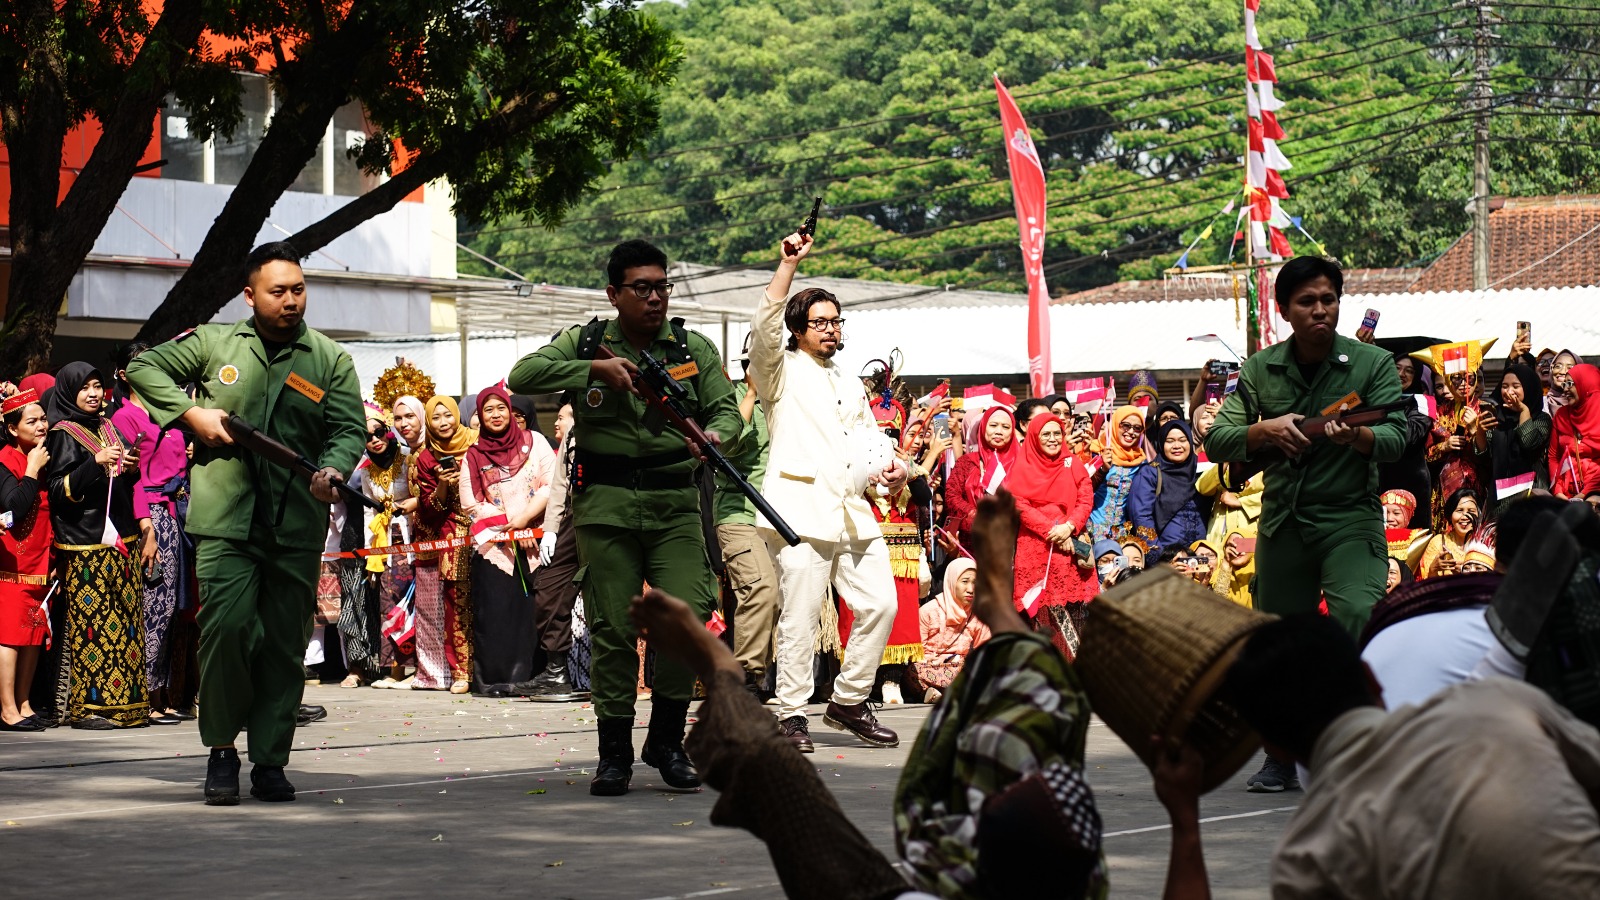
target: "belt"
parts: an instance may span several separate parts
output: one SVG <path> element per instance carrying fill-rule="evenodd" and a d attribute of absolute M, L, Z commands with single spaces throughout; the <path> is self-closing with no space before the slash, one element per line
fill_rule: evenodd
<path fill-rule="evenodd" d="M 663 472 L 658 470 L 666 467 L 680 464 L 692 458 L 687 449 L 639 457 L 595 453 L 580 449 L 575 452 L 573 482 L 575 491 L 580 493 L 589 486 L 603 485 L 650 491 L 688 489 L 696 486 L 693 471 Z"/>

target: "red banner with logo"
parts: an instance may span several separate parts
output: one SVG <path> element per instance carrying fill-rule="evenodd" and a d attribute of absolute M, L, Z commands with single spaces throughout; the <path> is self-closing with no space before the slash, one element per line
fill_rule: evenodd
<path fill-rule="evenodd" d="M 995 79 L 1020 237 L 1020 243 L 1028 288 L 1028 347 L 1030 386 L 1032 396 L 1043 397 L 1054 393 L 1050 353 L 1049 297 L 1043 270 L 1046 218 L 1046 191 L 1043 167 L 1025 122 L 1011 95 L 996 74 Z"/>

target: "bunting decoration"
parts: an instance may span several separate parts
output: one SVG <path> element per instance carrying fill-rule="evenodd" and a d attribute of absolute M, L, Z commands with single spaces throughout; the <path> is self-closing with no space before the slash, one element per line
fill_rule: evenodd
<path fill-rule="evenodd" d="M 1292 166 L 1278 145 L 1286 136 L 1278 120 L 1278 113 L 1286 104 L 1274 95 L 1277 78 L 1274 58 L 1263 50 L 1256 23 L 1260 0 L 1244 0 L 1247 131 L 1245 195 L 1249 224 L 1245 237 L 1251 259 L 1277 263 L 1295 254 L 1284 229 L 1299 226 L 1282 210 L 1281 201 L 1290 196 L 1282 174 Z M 1275 341 L 1271 311 L 1260 308 L 1260 298 L 1268 295 L 1270 286 L 1265 268 L 1250 272 L 1251 330 L 1263 348 Z"/>

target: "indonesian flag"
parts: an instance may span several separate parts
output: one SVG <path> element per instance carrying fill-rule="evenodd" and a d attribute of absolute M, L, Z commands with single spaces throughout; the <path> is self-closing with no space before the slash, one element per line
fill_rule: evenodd
<path fill-rule="evenodd" d="M 1046 188 L 1042 164 L 1023 118 L 1010 94 L 996 74 L 995 82 L 1012 185 L 1016 217 L 1018 221 L 1022 256 L 1028 287 L 1029 308 L 1027 341 L 1031 393 L 1042 398 L 1054 392 L 1050 353 L 1049 297 L 1042 264 L 1046 230 Z"/>
<path fill-rule="evenodd" d="M 1000 405 L 1014 407 L 1017 401 L 1016 397 L 991 383 L 964 389 L 964 407 L 969 415 L 975 410 L 980 412 L 994 406 Z"/>
<path fill-rule="evenodd" d="M 1530 471 L 1524 474 L 1496 480 L 1497 501 L 1530 491 L 1534 485 L 1535 479 L 1534 473 Z"/>
<path fill-rule="evenodd" d="M 1465 344 L 1455 344 L 1443 348 L 1441 352 L 1441 366 L 1445 374 L 1450 375 L 1464 373 L 1468 370 L 1468 350 Z"/>
<path fill-rule="evenodd" d="M 1099 378 L 1068 380 L 1063 385 L 1063 395 L 1069 399 L 1078 412 L 1092 414 L 1098 412 L 1108 399 L 1108 393 L 1105 385 Z"/>
<path fill-rule="evenodd" d="M 1414 396 L 1419 410 L 1434 419 L 1438 418 L 1437 400 L 1433 395 L 1419 393 Z"/>
<path fill-rule="evenodd" d="M 475 521 L 471 524 L 469 530 L 475 546 L 480 548 L 496 538 L 509 527 L 507 516 L 503 514 L 499 514 Z"/>

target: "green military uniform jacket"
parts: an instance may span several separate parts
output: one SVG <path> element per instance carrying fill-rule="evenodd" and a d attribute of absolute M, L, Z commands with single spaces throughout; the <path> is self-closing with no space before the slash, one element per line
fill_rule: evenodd
<path fill-rule="evenodd" d="M 762 405 L 758 401 L 754 407 L 750 421 L 744 425 L 743 433 L 736 442 L 724 446 L 724 451 L 744 478 L 759 489 L 764 479 L 768 461 L 770 441 L 767 423 Z M 717 476 L 717 487 L 715 517 L 716 524 L 756 524 L 756 507 L 727 476 L 719 472 Z M 742 382 L 735 386 L 735 402 L 742 402 L 749 390 L 748 383 Z"/>
<path fill-rule="evenodd" d="M 684 450 L 684 438 L 656 415 L 645 418 L 650 405 L 642 398 L 614 391 L 589 375 L 591 360 L 579 358 L 578 349 L 582 326 L 575 326 L 560 334 L 548 345 L 518 361 L 506 382 L 512 393 L 537 394 L 574 389 L 575 442 L 578 450 L 615 456 L 642 457 Z M 594 483 L 572 497 L 572 523 L 579 526 L 594 524 L 654 530 L 700 516 L 697 490 L 641 490 Z M 687 332 L 688 351 L 698 372 L 678 379 L 689 390 L 688 406 L 704 429 L 717 433 L 726 444 L 737 441 L 743 429 L 732 384 L 724 372 L 718 351 L 704 336 L 692 331 Z M 601 343 L 614 353 L 638 364 L 641 355 L 623 338 L 615 319 L 607 322 Z M 648 350 L 658 360 L 676 341 L 670 322 L 665 322 Z M 655 470 L 667 474 L 692 471 L 698 463 L 691 459 Z"/>
<path fill-rule="evenodd" d="M 206 324 L 138 355 L 127 367 L 127 378 L 156 423 L 167 428 L 191 408 L 222 409 L 239 416 L 318 464 L 349 476 L 362 455 L 365 435 L 359 382 L 351 358 L 336 342 L 302 324 L 295 340 L 281 346 L 270 360 L 251 319 L 234 325 Z M 279 546 L 312 550 L 325 546 L 329 505 L 312 497 L 306 477 L 273 464 L 236 445 L 211 448 L 197 442 L 191 472 L 191 502 L 185 529 L 195 536 L 247 540 L 253 528 L 272 535 Z M 178 385 L 194 383 L 197 396 L 192 401 Z"/>
<path fill-rule="evenodd" d="M 1248 460 L 1247 435 L 1250 424 L 1292 413 L 1316 418 L 1354 392 L 1365 407 L 1397 402 L 1403 398 L 1392 356 L 1381 349 L 1337 334 L 1329 354 L 1308 384 L 1293 354 L 1293 337 L 1255 353 L 1243 364 L 1237 390 L 1228 396 L 1203 444 L 1211 461 Z M 1374 427 L 1371 457 L 1319 439 L 1295 462 L 1280 460 L 1265 468 L 1263 509 L 1259 524 L 1261 535 L 1270 536 L 1292 518 L 1315 534 L 1328 534 L 1353 522 L 1370 518 L 1376 533 L 1382 530 L 1377 464 L 1397 460 L 1403 451 L 1405 413 L 1393 412 Z"/>

